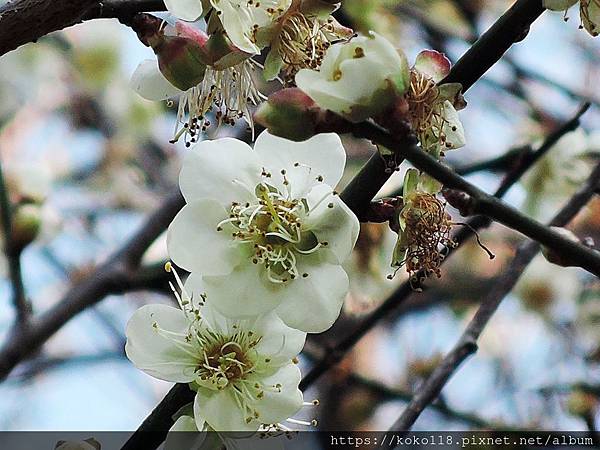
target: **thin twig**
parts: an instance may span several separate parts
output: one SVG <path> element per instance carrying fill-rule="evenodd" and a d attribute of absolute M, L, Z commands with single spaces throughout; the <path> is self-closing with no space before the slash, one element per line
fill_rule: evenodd
<path fill-rule="evenodd" d="M 22 245 L 18 245 L 15 241 L 13 222 L 13 207 L 10 201 L 2 166 L 0 161 L 0 210 L 3 234 L 4 236 L 4 252 L 7 260 L 8 268 L 12 291 L 12 298 L 16 314 L 16 326 L 21 328 L 25 326 L 32 311 L 32 307 L 26 296 L 22 277 L 21 262 Z"/>
<path fill-rule="evenodd" d="M 507 265 L 507 269 L 494 285 L 457 343 L 418 391 L 403 413 L 390 429 L 396 431 L 402 431 L 409 430 L 426 407 L 437 398 L 445 385 L 466 358 L 477 351 L 477 340 L 504 298 L 510 292 L 521 276 L 524 270 L 538 252 L 540 247 L 535 241 L 528 241 L 520 245 L 515 256 Z M 565 226 L 585 206 L 594 195 L 600 183 L 600 164 L 598 164 L 583 187 L 576 193 L 562 210 L 550 221 L 549 226 Z"/>

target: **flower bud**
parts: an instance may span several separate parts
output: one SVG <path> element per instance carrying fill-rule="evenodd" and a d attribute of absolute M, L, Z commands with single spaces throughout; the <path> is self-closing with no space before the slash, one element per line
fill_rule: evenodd
<path fill-rule="evenodd" d="M 207 66 L 211 62 L 206 47 L 209 37 L 205 33 L 189 24 L 178 21 L 174 27 L 163 27 L 163 22 L 156 17 L 146 14 L 138 14 L 133 18 L 131 26 L 136 31 L 141 42 L 153 49 L 158 59 L 160 71 L 171 84 L 179 89 L 184 91 L 201 83 Z"/>
<path fill-rule="evenodd" d="M 280 90 L 269 96 L 268 100 L 260 105 L 254 115 L 255 121 L 268 129 L 272 134 L 295 141 L 302 141 L 307 139 L 316 134 L 316 126 L 320 110 L 314 101 L 297 87 Z"/>
<path fill-rule="evenodd" d="M 23 249 L 37 238 L 38 235 L 41 228 L 42 220 L 41 210 L 40 206 L 33 204 L 24 204 L 19 206 L 18 206 L 14 213 L 12 227 L 13 240 L 12 245 L 19 249 Z"/>
<path fill-rule="evenodd" d="M 392 106 L 406 91 L 410 82 L 410 75 L 408 65 L 403 53 L 395 49 L 393 45 L 377 33 L 372 32 L 367 36 L 359 36 L 349 42 L 334 44 L 328 50 L 323 60 L 320 71 L 305 69 L 299 71 L 295 79 L 297 86 L 312 98 L 322 108 L 330 110 L 343 116 L 354 123 L 382 113 Z"/>
<path fill-rule="evenodd" d="M 567 408 L 570 414 L 577 416 L 583 417 L 593 415 L 596 409 L 598 403 L 596 398 L 590 393 L 584 391 L 580 389 L 575 389 L 570 395 L 567 401 Z"/>

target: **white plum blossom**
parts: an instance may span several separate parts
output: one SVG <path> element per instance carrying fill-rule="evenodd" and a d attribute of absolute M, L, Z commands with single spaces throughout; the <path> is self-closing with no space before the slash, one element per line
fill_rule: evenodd
<path fill-rule="evenodd" d="M 373 32 L 366 36 L 359 36 L 346 43 L 338 43 L 330 46 L 324 57 L 319 71 L 308 69 L 301 69 L 295 76 L 296 85 L 312 98 L 322 108 L 327 109 L 339 114 L 354 122 L 359 122 L 385 111 L 407 90 L 409 82 L 409 71 L 405 56 L 382 36 Z"/>
<path fill-rule="evenodd" d="M 269 43 L 261 39 L 261 35 L 291 6 L 292 0 L 209 0 L 210 7 L 216 12 L 216 16 L 230 40 L 239 50 L 252 54 L 259 54 L 262 48 Z M 170 12 L 175 16 L 183 20 L 193 21 L 203 15 L 202 0 L 170 0 L 165 3 Z"/>
<path fill-rule="evenodd" d="M 464 102 L 460 93 L 462 86 L 457 83 L 450 83 L 438 84 L 450 73 L 451 63 L 443 54 L 433 50 L 423 50 L 417 57 L 414 65 L 411 70 L 411 76 L 410 87 L 406 95 L 409 106 L 409 114 L 412 126 L 423 149 L 437 158 L 446 150 L 456 149 L 464 146 L 466 142 L 464 130 L 456 109 L 464 107 Z"/>
<path fill-rule="evenodd" d="M 156 60 L 145 60 L 137 68 L 131 77 L 131 87 L 143 98 L 153 101 L 178 100 L 177 123 L 173 141 L 177 140 L 184 136 L 187 145 L 196 141 L 198 136 L 211 123 L 206 120 L 206 115 L 213 107 L 217 107 L 217 119 L 230 123 L 236 119 L 243 118 L 252 126 L 250 107 L 257 104 L 265 98 L 258 89 L 254 80 L 255 64 L 250 60 L 245 60 L 233 66 L 218 70 L 207 66 L 202 83 L 185 91 L 180 90 L 171 84 L 160 71 Z"/>
<path fill-rule="evenodd" d="M 241 318 L 273 311 L 289 326 L 307 332 L 321 332 L 330 327 L 337 318 L 348 289 L 348 277 L 341 265 L 350 254 L 358 236 L 359 224 L 356 217 L 333 190 L 342 176 L 345 164 L 345 152 L 338 135 L 331 133 L 317 135 L 303 142 L 294 142 L 271 135 L 266 131 L 257 137 L 254 149 L 241 141 L 229 138 L 201 142 L 186 154 L 180 176 L 180 188 L 187 203 L 174 219 L 168 230 L 168 250 L 173 262 L 191 272 L 203 274 L 205 288 L 215 307 L 228 317 Z"/>
<path fill-rule="evenodd" d="M 591 165 L 586 158 L 587 152 L 600 150 L 600 134 L 593 133 L 589 134 L 581 128 L 566 134 L 524 175 L 523 184 L 526 189 L 526 195 L 523 207 L 527 213 L 543 221 L 549 220 L 564 201 L 574 194 L 591 173 Z"/>
<path fill-rule="evenodd" d="M 217 431 L 257 431 L 262 425 L 274 426 L 297 413 L 303 406 L 302 392 L 297 388 L 301 377 L 295 358 L 303 347 L 306 333 L 288 327 L 273 313 L 244 320 L 234 320 L 226 318 L 213 308 L 213 302 L 204 296 L 190 297 L 175 272 L 181 295 L 171 285 L 181 308 L 158 304 L 143 306 L 134 313 L 127 326 L 126 352 L 129 359 L 141 370 L 156 378 L 171 382 L 188 383 L 196 393 L 192 411 L 196 426 L 201 431 L 206 425 Z M 202 278 L 193 274 L 186 282 L 194 288 L 202 290 Z"/>

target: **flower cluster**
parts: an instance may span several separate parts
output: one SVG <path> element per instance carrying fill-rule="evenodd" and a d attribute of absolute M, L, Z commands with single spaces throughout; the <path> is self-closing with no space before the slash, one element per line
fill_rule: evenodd
<path fill-rule="evenodd" d="M 359 222 L 333 189 L 342 177 L 345 164 L 345 152 L 338 134 L 319 134 L 300 144 L 273 136 L 265 131 L 257 139 L 253 148 L 239 140 L 228 138 L 200 142 L 186 154 L 180 176 L 180 188 L 187 203 L 169 226 L 167 241 L 170 256 L 174 263 L 191 273 L 184 284 L 170 262 L 165 267 L 174 274 L 176 285 L 171 285 L 179 306 L 147 305 L 135 312 L 128 324 L 126 354 L 138 368 L 159 379 L 186 384 L 196 393 L 194 402 L 181 411 L 173 430 L 245 431 L 290 431 L 289 424 L 309 426 L 315 423 L 292 418 L 304 406 L 316 405 L 316 401 L 305 402 L 298 387 L 301 379 L 297 356 L 302 349 L 307 332 L 323 332 L 338 318 L 348 287 L 348 278 L 342 266 L 350 254 L 358 237 Z"/>
<path fill-rule="evenodd" d="M 596 0 L 579 0 L 580 19 L 581 23 L 580 28 L 584 28 L 591 36 L 595 37 L 600 34 L 600 1 Z M 565 20 L 567 20 L 567 12 L 570 7 L 576 4 L 578 0 L 544 0 L 543 4 L 545 8 L 556 11 L 565 11 Z"/>
<path fill-rule="evenodd" d="M 270 47 L 263 73 L 264 79 L 275 79 L 282 70 L 284 80 L 291 84 L 297 71 L 306 67 L 317 69 L 331 43 L 350 38 L 353 31 L 340 25 L 330 14 L 339 7 L 339 3 L 316 0 L 213 0 L 209 2 L 198 0 L 170 0 L 165 2 L 169 12 L 179 20 L 169 24 L 146 14 L 136 15 L 131 24 L 144 44 L 150 46 L 157 55 L 157 61 L 148 60 L 141 63 L 132 78 L 132 86 L 142 97 L 156 101 L 175 98 L 179 100 L 178 119 L 173 142 L 183 137 L 189 146 L 198 140 L 198 135 L 211 125 L 206 115 L 216 106 L 216 122 L 233 125 L 242 117 L 252 127 L 251 107 L 264 99 L 256 84 L 256 72 L 261 66 L 252 57 L 261 53 L 262 48 Z M 203 18 L 207 24 L 201 28 L 196 21 Z"/>

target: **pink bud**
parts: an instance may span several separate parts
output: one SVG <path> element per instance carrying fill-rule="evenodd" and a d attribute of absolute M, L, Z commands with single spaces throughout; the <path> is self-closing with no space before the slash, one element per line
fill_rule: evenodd
<path fill-rule="evenodd" d="M 267 101 L 260 105 L 254 115 L 254 120 L 269 130 L 272 134 L 295 141 L 302 141 L 307 139 L 316 134 L 316 124 L 318 119 L 319 109 L 315 102 L 299 88 L 286 88 L 278 91 L 270 95 Z"/>

